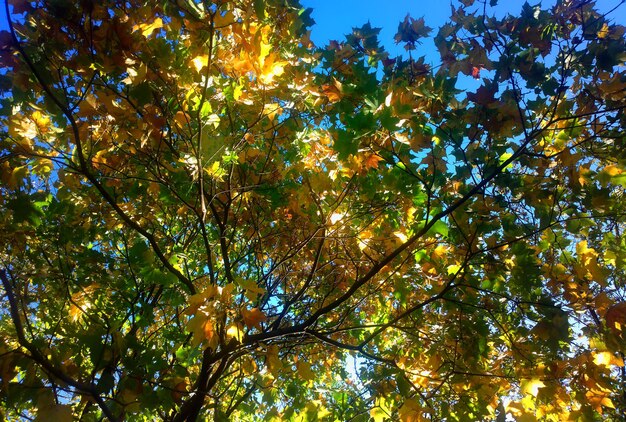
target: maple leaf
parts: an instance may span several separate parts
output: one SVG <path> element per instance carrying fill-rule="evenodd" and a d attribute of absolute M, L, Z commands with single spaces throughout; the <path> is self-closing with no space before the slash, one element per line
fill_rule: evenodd
<path fill-rule="evenodd" d="M 471 101 L 484 106 L 494 103 L 496 101 L 494 96 L 497 91 L 497 86 L 492 84 L 486 84 L 480 86 L 475 93 L 467 93 L 467 98 Z"/>
<path fill-rule="evenodd" d="M 385 159 L 376 154 L 370 154 L 363 162 L 363 167 L 366 169 L 374 169 L 378 168 L 379 162 L 384 160 Z"/>
<path fill-rule="evenodd" d="M 393 39 L 398 43 L 402 42 L 406 43 L 405 49 L 412 50 L 416 48 L 415 44 L 419 43 L 419 39 L 427 36 L 433 29 L 427 26 L 426 27 L 424 18 L 415 19 L 407 15 L 404 20 L 399 24 L 397 33 Z"/>
<path fill-rule="evenodd" d="M 244 324 L 249 328 L 255 327 L 261 330 L 261 323 L 267 320 L 266 315 L 259 309 L 255 307 L 249 310 L 245 309 L 241 309 L 241 313 L 243 320 Z"/>

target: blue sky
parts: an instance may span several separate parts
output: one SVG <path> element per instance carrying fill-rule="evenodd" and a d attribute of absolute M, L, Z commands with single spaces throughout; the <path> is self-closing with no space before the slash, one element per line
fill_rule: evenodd
<path fill-rule="evenodd" d="M 314 8 L 312 16 L 316 23 L 312 30 L 312 39 L 319 47 L 332 39 L 340 41 L 344 39 L 344 35 L 350 32 L 352 27 L 359 27 L 369 21 L 372 26 L 383 28 L 378 38 L 392 57 L 403 53 L 403 47 L 395 45 L 393 38 L 397 30 L 398 24 L 408 14 L 415 18 L 424 17 L 427 25 L 436 30 L 430 34 L 435 36 L 437 28 L 445 23 L 451 12 L 450 0 L 301 0 L 302 6 Z M 623 3 L 617 10 L 610 15 L 616 23 L 626 25 L 626 4 L 621 0 L 597 0 L 598 10 L 608 11 Z M 496 10 L 497 14 L 505 13 L 518 14 L 524 2 L 523 0 L 500 0 Z M 425 41 L 417 51 L 417 55 L 427 55 L 427 61 L 435 61 L 438 57 L 435 52 L 434 43 Z M 547 6 L 553 5 L 555 0 L 541 2 Z M 530 0 L 529 4 L 536 4 L 540 0 Z M 453 3 L 458 6 L 458 0 Z"/>

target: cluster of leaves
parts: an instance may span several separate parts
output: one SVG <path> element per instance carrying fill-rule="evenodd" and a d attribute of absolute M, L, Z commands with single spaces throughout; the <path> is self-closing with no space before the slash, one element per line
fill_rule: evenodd
<path fill-rule="evenodd" d="M 617 418 L 626 410 L 626 250 L 625 223 L 626 151 L 624 147 L 626 90 L 624 29 L 589 1 L 561 0 L 548 11 L 525 3 L 519 16 L 494 17 L 487 2 L 462 1 L 434 38 L 442 63 L 433 67 L 413 55 L 431 31 L 422 19 L 405 18 L 395 37 L 412 55 L 390 59 L 370 24 L 356 29 L 344 41 L 317 48 L 309 41 L 310 15 L 296 0 L 52 1 L 8 0 L 9 31 L 0 32 L 0 273 L 3 305 L 0 314 L 0 405 L 5 417 L 44 420 L 195 420 L 200 417 L 218 420 L 481 420 L 509 415 L 519 420 L 587 420 Z"/>

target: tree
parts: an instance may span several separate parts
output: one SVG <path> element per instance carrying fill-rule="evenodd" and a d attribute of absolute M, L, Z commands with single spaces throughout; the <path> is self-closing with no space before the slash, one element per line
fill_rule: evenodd
<path fill-rule="evenodd" d="M 47 420 L 337 420 L 504 420 L 506 414 L 520 420 L 618 420 L 626 409 L 626 280 L 624 107 L 626 91 L 624 27 L 612 22 L 612 11 L 599 12 L 592 1 L 560 0 L 550 10 L 524 3 L 518 16 L 495 16 L 486 1 L 463 0 L 434 38 L 442 63 L 432 67 L 419 57 L 419 43 L 432 32 L 423 19 L 405 18 L 395 39 L 406 47 L 408 55 L 391 59 L 378 42 L 377 29 L 365 24 L 343 40 L 318 49 L 309 41 L 310 15 L 296 0 L 52 1 L 5 1 L 10 30 L 1 32 L 0 218 L 2 303 L 0 314 L 0 402 L 5 418 Z"/>

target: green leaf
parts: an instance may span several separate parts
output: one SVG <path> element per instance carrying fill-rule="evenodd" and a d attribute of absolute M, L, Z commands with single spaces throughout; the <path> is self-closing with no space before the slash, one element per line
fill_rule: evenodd
<path fill-rule="evenodd" d="M 356 139 L 353 133 L 343 130 L 338 130 L 337 134 L 337 138 L 334 143 L 333 147 L 338 154 L 339 159 L 343 160 L 347 159 L 350 155 L 357 154 L 359 145 L 358 139 Z"/>
<path fill-rule="evenodd" d="M 261 19 L 265 19 L 266 15 L 265 13 L 266 7 L 266 5 L 265 0 L 254 0 L 254 9 L 257 16 Z"/>
<path fill-rule="evenodd" d="M 444 237 L 447 237 L 449 232 L 448 226 L 444 221 L 440 220 L 439 220 L 435 222 L 431 228 L 428 233 L 430 234 L 435 233 L 440 235 Z"/>

